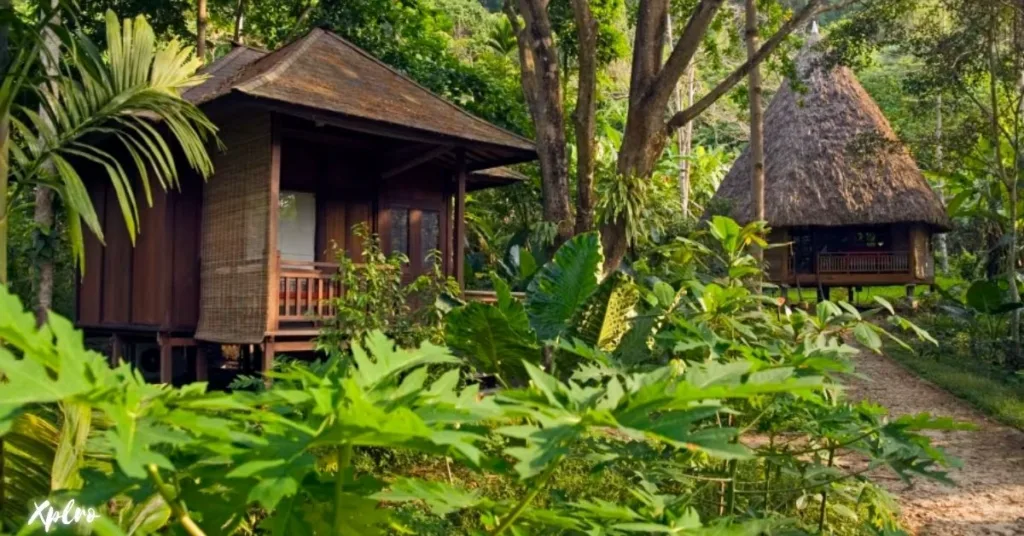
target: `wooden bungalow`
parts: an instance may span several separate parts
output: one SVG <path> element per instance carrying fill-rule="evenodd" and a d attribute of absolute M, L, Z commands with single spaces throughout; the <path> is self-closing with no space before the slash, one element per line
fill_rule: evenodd
<path fill-rule="evenodd" d="M 900 143 L 884 115 L 847 67 L 826 68 L 816 55 L 806 50 L 798 60 L 799 91 L 787 79 L 772 100 L 765 114 L 765 217 L 771 229 L 770 242 L 789 246 L 765 251 L 771 281 L 784 287 L 815 287 L 826 296 L 829 287 L 931 284 L 935 280 L 931 237 L 949 230 L 950 222 L 940 198 L 933 192 L 906 148 Z M 737 160 L 708 206 L 721 208 L 738 222 L 752 221 L 751 160 L 748 148 Z"/>
<path fill-rule="evenodd" d="M 240 357 L 266 370 L 277 353 L 312 351 L 319 315 L 329 314 L 323 301 L 341 291 L 334 282 L 336 247 L 359 259 L 363 246 L 350 229 L 362 221 L 380 235 L 384 250 L 404 252 L 410 260 L 406 273 L 410 278 L 428 269 L 427 252 L 441 249 L 444 272 L 462 281 L 465 237 L 465 192 L 512 183 L 522 178 L 500 166 L 536 159 L 533 142 L 493 125 L 444 100 L 333 33 L 318 28 L 274 53 L 240 46 L 205 69 L 210 78 L 184 95 L 202 108 L 217 126 L 226 151 L 211 150 L 215 172 L 207 182 L 186 173 L 177 192 L 155 192 L 153 207 L 140 210 L 140 234 L 132 247 L 112 191 L 100 173 L 87 185 L 104 226 L 105 246 L 91 235 L 86 238 L 86 270 L 77 287 L 77 324 L 114 356 L 132 360 L 155 379 L 178 382 L 206 378 L 214 360 Z M 183 160 L 176 166 L 184 173 L 188 166 Z"/>

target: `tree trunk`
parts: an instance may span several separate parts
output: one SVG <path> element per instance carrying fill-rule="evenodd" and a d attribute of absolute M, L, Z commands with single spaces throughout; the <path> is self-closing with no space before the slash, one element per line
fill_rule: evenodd
<path fill-rule="evenodd" d="M 677 113 L 666 123 L 663 118 L 668 102 L 679 79 L 689 65 L 723 1 L 717 0 L 701 0 L 694 9 L 688 22 L 667 61 L 659 69 L 660 61 L 652 67 L 650 58 L 652 49 L 660 52 L 665 33 L 664 24 L 667 17 L 667 2 L 663 0 L 646 0 L 640 3 L 635 40 L 628 115 L 619 154 L 618 169 L 621 178 L 649 178 L 666 142 L 666 136 L 685 126 L 728 92 L 774 51 L 789 34 L 817 12 L 822 0 L 811 0 L 758 49 L 755 54 L 721 81 L 706 95 L 686 109 Z M 602 226 L 602 238 L 605 248 L 605 271 L 618 268 L 627 247 L 626 222 L 621 218 Z M 661 22 L 656 31 L 651 30 L 655 16 Z"/>
<path fill-rule="evenodd" d="M 49 311 L 52 307 L 54 284 L 54 267 L 52 251 L 44 251 L 37 261 L 36 301 L 35 310 L 37 325 L 42 325 L 46 323 Z M 53 209 L 53 190 L 43 186 L 37 186 L 35 193 L 34 221 L 36 228 L 35 232 L 42 234 L 42 242 L 47 245 L 48 250 L 52 246 L 54 218 Z"/>
<path fill-rule="evenodd" d="M 690 172 L 691 168 L 690 157 L 692 146 L 693 124 L 691 120 L 684 128 L 677 130 L 677 151 L 679 156 L 678 169 L 678 182 L 680 193 L 680 200 L 682 212 L 684 219 L 689 219 L 690 191 Z M 695 90 L 696 68 L 696 60 L 694 59 L 687 68 L 684 75 L 686 82 L 686 99 L 684 104 L 681 87 L 676 83 L 674 94 L 675 101 L 674 112 L 682 111 L 693 103 Z M 667 38 L 669 43 L 674 43 L 673 26 L 670 12 L 667 18 Z"/>
<path fill-rule="evenodd" d="M 759 65 L 754 65 L 750 70 L 748 77 L 750 117 L 750 136 L 749 145 L 752 164 L 751 191 L 753 206 L 753 220 L 758 221 L 765 221 L 765 175 L 762 96 L 762 85 Z M 753 59 L 757 52 L 758 18 L 756 0 L 745 0 L 745 36 L 748 61 Z M 760 247 L 755 246 L 753 250 L 754 255 L 759 265 L 763 262 L 763 252 Z"/>
<path fill-rule="evenodd" d="M 1018 303 L 1020 299 L 1016 273 L 1018 243 L 1017 228 L 1017 175 L 1009 177 L 1003 160 L 1001 130 L 999 123 L 999 101 L 997 83 L 999 65 L 997 58 L 996 39 L 994 32 L 997 21 L 994 15 L 988 31 L 988 49 L 990 124 L 990 132 L 997 171 L 1009 194 L 1009 236 L 1008 253 L 1006 257 L 1006 274 L 1013 303 Z M 1012 358 L 1015 362 L 1020 354 L 1020 317 L 1019 310 L 1015 310 L 1012 315 L 1010 325 L 1010 333 L 1013 343 Z"/>
<path fill-rule="evenodd" d="M 238 0 L 236 8 L 234 25 L 233 40 L 234 44 L 243 44 L 244 40 L 243 31 L 245 12 L 247 4 L 246 0 Z"/>
<path fill-rule="evenodd" d="M 197 34 L 196 51 L 197 55 L 204 64 L 206 61 L 206 35 L 208 18 L 207 7 L 207 0 L 198 0 L 197 11 Z"/>
<path fill-rule="evenodd" d="M 588 0 L 573 0 L 574 19 L 577 27 L 579 46 L 579 70 L 576 108 L 573 115 L 577 152 L 577 201 L 575 231 L 577 234 L 592 231 L 594 224 L 594 176 L 596 157 L 596 120 L 597 76 L 596 50 L 597 40 L 597 24 L 589 8 Z"/>
<path fill-rule="evenodd" d="M 35 232 L 42 235 L 42 242 L 50 250 L 42 252 L 41 258 L 37 259 L 38 267 L 36 286 L 36 304 L 35 311 L 37 324 L 41 326 L 46 323 L 49 311 L 52 307 L 54 286 L 53 237 L 54 214 L 53 209 L 53 190 L 44 186 L 36 186 L 33 222 L 36 227 Z M 47 77 L 54 77 L 58 75 L 56 60 L 59 53 L 59 39 L 51 29 L 47 28 L 44 33 L 42 64 Z M 43 122 L 52 129 L 53 123 L 45 109 L 40 106 L 39 113 Z M 53 163 L 48 161 L 42 165 L 47 172 L 54 172 Z M 51 23 L 55 25 L 61 21 L 56 13 Z M 51 9 L 58 9 L 58 5 L 54 0 L 51 4 Z"/>
<path fill-rule="evenodd" d="M 0 202 L 0 285 L 7 286 L 8 280 L 8 222 L 7 205 L 9 173 L 9 116 L 5 113 L 0 113 L 0 199 L 5 202 Z M 9 27 L 4 23 L 0 22 L 0 74 L 6 74 L 10 57 L 8 46 Z M 6 508 L 5 463 L 6 459 L 3 441 L 0 437 L 0 513 Z M 11 8 L 11 0 L 0 0 L 0 13 L 6 14 Z"/>
<path fill-rule="evenodd" d="M 542 0 L 518 0 L 518 12 L 522 15 L 524 24 L 520 24 L 519 18 L 509 2 L 505 3 L 505 11 L 516 34 L 521 66 L 521 82 L 535 128 L 535 135 L 542 178 L 543 219 L 558 226 L 558 243 L 563 242 L 572 236 L 573 220 L 571 215 L 562 92 L 560 81 L 559 64 L 551 26 L 546 9 L 547 3 Z"/>
<path fill-rule="evenodd" d="M 941 95 L 937 97 L 936 108 L 936 127 L 935 131 L 936 141 L 936 166 L 939 171 L 943 171 L 943 149 L 942 140 L 943 128 L 942 99 Z M 937 245 L 939 253 L 940 268 L 943 273 L 948 273 L 949 269 L 947 236 L 944 233 L 937 236 Z M 938 193 L 940 198 L 945 202 L 943 188 L 940 187 Z"/>

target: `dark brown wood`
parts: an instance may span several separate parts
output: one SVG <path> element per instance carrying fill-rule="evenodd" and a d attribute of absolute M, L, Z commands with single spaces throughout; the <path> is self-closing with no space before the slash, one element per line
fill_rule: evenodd
<path fill-rule="evenodd" d="M 268 221 L 270 228 L 267 234 L 267 247 L 269 261 L 267 283 L 267 318 L 266 331 L 270 332 L 276 329 L 278 325 L 279 295 L 279 280 L 280 260 L 278 252 L 277 235 L 277 230 L 279 215 L 279 197 L 281 177 L 281 166 L 282 158 L 281 149 L 282 143 L 279 128 L 279 119 L 276 114 L 271 114 L 271 147 L 267 148 L 271 151 L 270 176 L 266 179 L 270 181 Z"/>
<path fill-rule="evenodd" d="M 164 333 L 157 334 L 157 340 L 160 350 L 160 383 L 171 384 L 173 380 L 173 369 L 172 352 L 173 348 L 170 342 L 170 338 Z"/>
<path fill-rule="evenodd" d="M 195 347 L 195 375 L 196 381 L 208 381 L 208 362 L 206 352 L 203 346 L 200 345 Z"/>
<path fill-rule="evenodd" d="M 455 278 L 458 282 L 461 288 L 465 288 L 464 271 L 465 253 L 464 253 L 466 237 L 465 222 L 465 200 L 467 172 L 465 168 L 465 161 L 460 157 L 456 172 L 455 219 L 454 224 L 456 229 L 454 246 Z"/>
<path fill-rule="evenodd" d="M 169 237 L 167 242 L 173 244 L 173 261 L 169 276 L 171 283 L 169 321 L 165 324 L 166 329 L 183 330 L 194 330 L 198 322 L 200 290 L 200 252 L 202 221 L 202 205 L 203 183 L 202 179 L 190 171 L 181 181 L 181 191 L 168 196 L 173 208 L 169 211 L 173 221 L 168 230 Z"/>
<path fill-rule="evenodd" d="M 88 229 L 83 230 L 84 237 L 85 261 L 83 271 L 79 273 L 78 288 L 76 293 L 77 309 L 77 319 L 79 323 L 97 324 L 101 322 L 104 273 L 104 259 L 105 249 L 97 236 Z M 90 197 L 101 224 L 105 229 L 106 203 L 106 181 L 96 181 L 88 184 Z"/>
<path fill-rule="evenodd" d="M 118 366 L 123 358 L 123 342 L 121 336 L 116 333 L 111 335 L 111 349 L 110 362 L 112 366 Z"/>
<path fill-rule="evenodd" d="M 139 213 L 140 220 L 139 233 L 135 246 L 132 250 L 131 271 L 131 278 L 123 283 L 131 286 L 131 313 L 129 320 L 133 323 L 161 325 L 165 323 L 166 312 L 171 308 L 169 302 L 171 288 L 165 279 L 173 262 L 173 243 L 170 239 L 169 227 L 167 223 L 168 211 L 168 194 L 158 188 L 152 192 L 153 204 L 148 208 L 140 208 Z M 136 198 L 140 200 L 144 199 L 144 193 L 137 187 Z"/>
<path fill-rule="evenodd" d="M 413 158 L 404 160 L 388 168 L 381 172 L 381 177 L 386 180 L 416 168 L 434 160 L 452 151 L 452 147 L 448 145 L 440 145 L 432 148 Z"/>
<path fill-rule="evenodd" d="M 104 230 L 106 245 L 103 264 L 104 282 L 102 286 L 102 306 L 101 323 L 131 323 L 131 310 L 132 264 L 133 256 L 132 243 L 113 189 L 107 187 L 105 205 L 107 209 L 106 226 Z"/>

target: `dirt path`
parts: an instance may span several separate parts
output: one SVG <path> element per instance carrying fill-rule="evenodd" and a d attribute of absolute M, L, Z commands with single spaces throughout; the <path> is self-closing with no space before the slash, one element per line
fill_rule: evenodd
<path fill-rule="evenodd" d="M 953 487 L 927 481 L 919 481 L 909 488 L 898 480 L 881 480 L 897 498 L 902 508 L 902 518 L 908 529 L 919 535 L 1024 535 L 1024 433 L 991 420 L 964 402 L 910 372 L 888 358 L 865 352 L 858 358 L 857 370 L 871 380 L 856 380 L 852 382 L 850 396 L 854 400 L 868 399 L 889 408 L 893 415 L 926 412 L 972 422 L 978 426 L 977 431 L 930 432 L 938 445 L 963 462 L 963 469 L 951 471 L 952 478 L 959 486 Z"/>

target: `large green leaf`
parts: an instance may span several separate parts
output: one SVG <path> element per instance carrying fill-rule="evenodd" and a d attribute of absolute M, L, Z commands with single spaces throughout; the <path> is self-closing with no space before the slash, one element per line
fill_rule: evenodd
<path fill-rule="evenodd" d="M 629 322 L 634 314 L 634 308 L 639 299 L 639 292 L 628 275 L 617 272 L 604 280 L 572 317 L 569 332 L 571 336 L 602 350 L 611 350 L 615 348 L 622 337 L 630 328 Z"/>
<path fill-rule="evenodd" d="M 532 325 L 538 336 L 543 341 L 555 339 L 569 328 L 571 319 L 575 313 L 586 301 L 598 286 L 603 259 L 599 234 L 594 232 L 579 235 L 571 239 L 561 246 L 552 260 L 541 268 L 528 287 L 526 308 Z"/>
<path fill-rule="evenodd" d="M 446 319 L 446 341 L 449 348 L 457 354 L 463 357 L 479 372 L 497 374 L 507 382 L 518 382 L 526 377 L 521 364 L 525 361 L 539 364 L 542 356 L 540 347 L 531 331 L 523 330 L 497 307 L 474 302 L 451 312 Z"/>

